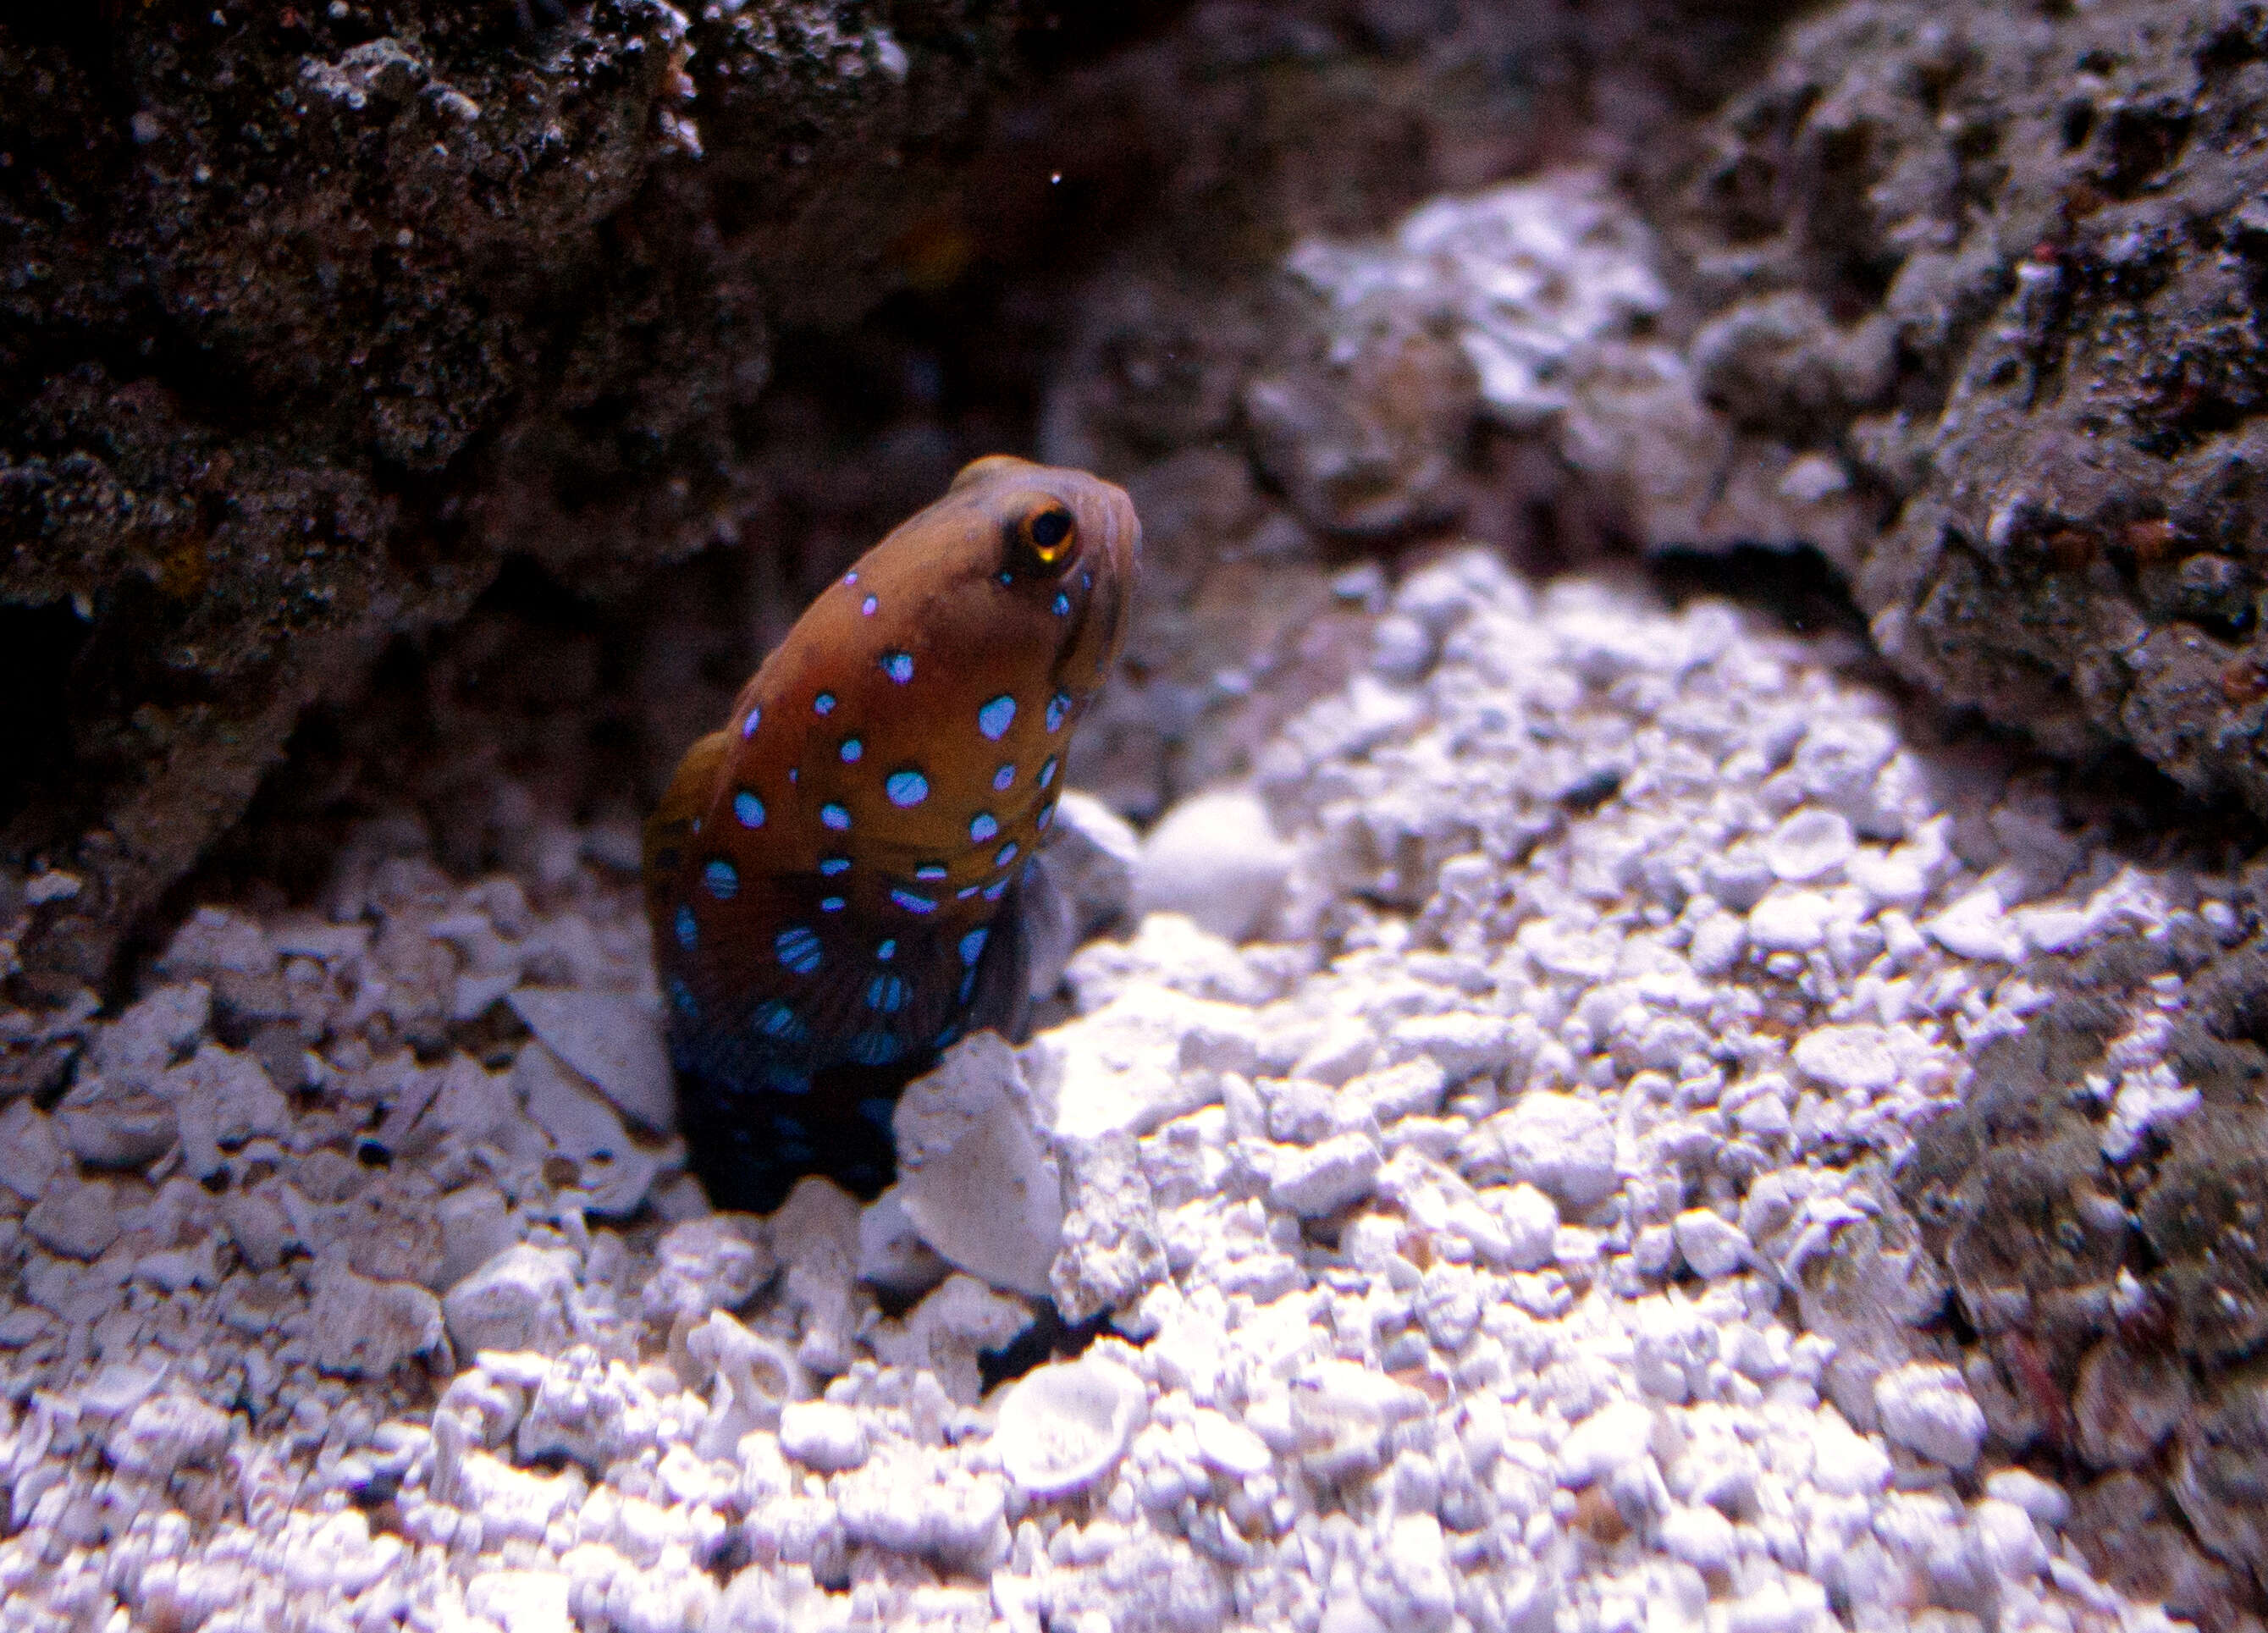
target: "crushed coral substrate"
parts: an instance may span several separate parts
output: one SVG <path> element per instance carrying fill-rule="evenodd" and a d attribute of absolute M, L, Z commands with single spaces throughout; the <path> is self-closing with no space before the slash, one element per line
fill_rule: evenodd
<path fill-rule="evenodd" d="M 1156 911 L 1070 964 L 1074 1012 L 1017 1051 L 973 1039 L 901 1111 L 906 1184 L 871 1210 L 814 1181 L 771 1219 L 710 1214 L 673 1139 L 629 835 L 547 828 L 521 876 L 446 877 L 413 823 L 372 824 L 350 846 L 318 913 L 196 912 L 116 1020 L 14 1015 L 11 1027 L 77 1028 L 87 1047 L 62 1100 L 0 1111 L 0 1236 L 6 1280 L 0 1628 L 665 1629 L 994 1629 L 1058 1633 L 1493 1633 L 2165 1626 L 2162 1610 L 2126 1601 L 2059 1486 L 1984 1449 L 2014 1410 L 1941 1328 L 1942 1287 L 1901 1221 L 1887 1176 L 1922 1125 L 1967 1092 L 1976 1056 L 2037 1006 L 2027 955 L 2171 930 L 2236 938 L 2225 880 L 2117 854 L 2036 767 L 1918 742 L 1833 637 L 1798 638 L 1707 600 L 1671 612 L 1635 589 L 1581 578 L 1535 588 L 1476 549 L 1411 573 L 1386 601 L 1369 669 L 1296 718 L 1262 757 L 1251 789 L 1282 839 L 1225 827 L 1211 850 L 1238 903 L 1274 871 L 1255 941 L 1206 931 L 1205 847 L 1179 845 L 1172 879 L 1132 880 Z M 2108 1161 L 2190 1109 L 2140 1013 L 2097 1113 Z M 1039 1279 L 1070 1318 L 1112 1312 L 1102 1337 L 986 1394 L 984 1361 L 1027 1328 Z"/>

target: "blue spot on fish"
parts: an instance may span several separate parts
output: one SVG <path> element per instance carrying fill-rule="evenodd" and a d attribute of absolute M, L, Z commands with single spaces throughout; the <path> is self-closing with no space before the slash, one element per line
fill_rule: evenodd
<path fill-rule="evenodd" d="M 821 948 L 818 935 L 807 927 L 793 926 L 780 932 L 774 944 L 780 963 L 799 974 L 808 975 L 819 968 L 821 960 Z"/>
<path fill-rule="evenodd" d="M 914 674 L 914 660 L 910 654 L 895 651 L 884 653 L 880 660 L 880 666 L 887 676 L 895 683 L 903 685 L 909 683 Z"/>
<path fill-rule="evenodd" d="M 959 943 L 959 953 L 964 965 L 973 967 L 981 956 L 989 937 L 989 927 L 979 927 L 969 931 L 961 937 Z"/>
<path fill-rule="evenodd" d="M 1017 769 L 1013 762 L 1003 764 L 997 769 L 992 780 L 992 786 L 996 791 L 1005 791 L 1013 783 Z"/>
<path fill-rule="evenodd" d="M 997 820 L 990 813 L 979 813 L 971 820 L 968 830 L 971 840 L 980 844 L 996 837 L 1000 828 Z"/>
<path fill-rule="evenodd" d="M 1057 768 L 1057 759 L 1051 755 L 1043 764 L 1038 781 L 1040 787 L 1043 790 L 1050 786 Z"/>
<path fill-rule="evenodd" d="M 831 913 L 842 911 L 847 904 L 844 897 L 835 895 L 823 898 L 820 904 L 822 911 Z"/>
<path fill-rule="evenodd" d="M 908 987 L 903 980 L 894 975 L 877 975 L 869 985 L 866 993 L 866 1001 L 869 1007 L 880 1012 L 894 1013 L 904 1004 Z"/>
<path fill-rule="evenodd" d="M 929 863 L 917 866 L 915 876 L 917 879 L 932 882 L 946 879 L 949 871 L 941 864 Z"/>
<path fill-rule="evenodd" d="M 821 806 L 820 815 L 822 826 L 832 831 L 847 831 L 851 826 L 850 817 L 847 808 L 838 803 L 830 802 Z"/>
<path fill-rule="evenodd" d="M 843 582 L 846 585 L 856 585 L 858 581 L 858 574 L 855 569 L 846 572 Z"/>
<path fill-rule="evenodd" d="M 989 901 L 997 902 L 1002 898 L 1010 882 L 1007 879 L 1000 879 L 985 886 L 982 892 L 983 898 Z"/>
<path fill-rule="evenodd" d="M 970 998 L 974 991 L 976 981 L 976 971 L 972 968 L 964 975 L 958 991 L 958 1000 L 965 1004 Z"/>
<path fill-rule="evenodd" d="M 935 910 L 937 904 L 935 901 L 895 886 L 889 893 L 891 901 L 902 908 L 914 914 L 927 914 Z"/>
<path fill-rule="evenodd" d="M 766 819 L 766 809 L 761 798 L 751 791 L 742 790 L 735 793 L 733 807 L 737 820 L 744 827 L 751 828 L 762 828 Z"/>
<path fill-rule="evenodd" d="M 1008 866 L 1014 859 L 1018 853 L 1018 846 L 1012 841 L 1002 847 L 996 855 L 994 866 L 1003 868 Z"/>
<path fill-rule="evenodd" d="M 877 946 L 876 956 L 879 961 L 888 961 L 894 957 L 897 945 L 895 938 L 886 938 Z"/>
<path fill-rule="evenodd" d="M 879 607 L 878 598 L 870 594 L 862 600 L 860 610 L 863 615 L 870 617 L 875 614 Z"/>
<path fill-rule="evenodd" d="M 1062 727 L 1071 701 L 1068 694 L 1059 691 L 1051 697 L 1045 712 L 1045 729 L 1051 734 Z"/>
<path fill-rule="evenodd" d="M 902 1045 L 895 1036 L 886 1032 L 871 1031 L 859 1034 L 852 1040 L 849 1053 L 853 1063 L 873 1067 L 886 1065 L 898 1058 L 902 1051 Z"/>
<path fill-rule="evenodd" d="M 854 763 L 863 757 L 863 741 L 856 736 L 843 739 L 839 750 L 841 759 L 847 763 Z"/>
<path fill-rule="evenodd" d="M 816 695 L 813 702 L 815 712 L 823 716 L 832 712 L 836 703 L 836 697 L 832 692 L 821 691 Z"/>
<path fill-rule="evenodd" d="M 720 901 L 730 900 L 736 894 L 739 886 L 738 872 L 730 862 L 719 858 L 710 861 L 703 869 L 703 881 L 711 894 Z"/>
<path fill-rule="evenodd" d="M 697 1018 L 698 1005 L 690 989 L 682 980 L 674 979 L 669 983 L 669 996 L 673 1005 L 679 1013 L 689 1019 Z"/>
<path fill-rule="evenodd" d="M 1037 816 L 1036 826 L 1039 831 L 1045 832 L 1050 826 L 1057 808 L 1052 803 L 1042 807 Z"/>
<path fill-rule="evenodd" d="M 1071 603 L 1068 595 L 1059 592 L 1054 599 L 1052 609 L 1057 615 L 1061 616 L 1067 615 L 1071 608 Z"/>
<path fill-rule="evenodd" d="M 674 927 L 676 938 L 682 948 L 691 952 L 697 943 L 697 926 L 693 914 L 689 907 L 680 905 L 674 917 Z"/>
<path fill-rule="evenodd" d="M 792 1006 L 780 999 L 771 999 L 758 1006 L 752 1017 L 752 1028 L 761 1035 L 780 1041 L 799 1040 L 806 1034 L 806 1026 Z"/>
<path fill-rule="evenodd" d="M 760 725 L 762 715 L 761 707 L 752 707 L 744 720 L 741 733 L 744 739 L 752 737 Z"/>
<path fill-rule="evenodd" d="M 851 865 L 851 860 L 846 857 L 828 857 L 821 859 L 819 865 L 819 870 L 822 876 L 833 877 L 848 871 Z"/>
<path fill-rule="evenodd" d="M 1017 711 L 1017 706 L 1012 696 L 1003 695 L 986 702 L 978 711 L 979 730 L 987 739 L 998 740 L 1005 735 L 1012 725 Z"/>
<path fill-rule="evenodd" d="M 929 792 L 929 783 L 924 775 L 918 770 L 902 769 L 892 773 L 885 781 L 885 792 L 893 804 L 902 808 L 911 807 L 924 802 Z"/>

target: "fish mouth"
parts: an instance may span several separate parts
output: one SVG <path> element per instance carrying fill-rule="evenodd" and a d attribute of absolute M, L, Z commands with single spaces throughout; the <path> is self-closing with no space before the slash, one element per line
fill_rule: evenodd
<path fill-rule="evenodd" d="M 1106 489 L 1102 509 L 1103 552 L 1114 577 L 1118 580 L 1122 593 L 1130 592 L 1132 577 L 1138 568 L 1141 545 L 1141 526 L 1129 496 L 1115 486 L 1104 483 Z"/>

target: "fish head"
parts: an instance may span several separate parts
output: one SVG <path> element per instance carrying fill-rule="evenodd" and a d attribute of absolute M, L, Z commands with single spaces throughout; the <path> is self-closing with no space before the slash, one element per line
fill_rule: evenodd
<path fill-rule="evenodd" d="M 1140 521 L 1124 489 L 1085 472 L 993 454 L 964 467 L 943 498 L 891 533 L 858 566 L 862 583 L 911 592 L 922 604 L 916 621 L 927 645 L 961 655 L 963 666 L 1008 687 L 1020 671 L 1082 699 L 1098 688 L 1123 649 L 1141 548 Z"/>

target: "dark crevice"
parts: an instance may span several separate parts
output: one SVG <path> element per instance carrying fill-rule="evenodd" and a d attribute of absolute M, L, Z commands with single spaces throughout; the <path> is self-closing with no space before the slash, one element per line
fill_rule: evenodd
<path fill-rule="evenodd" d="M 1035 1301 L 1034 1322 L 1000 1350 L 980 1352 L 978 1358 L 983 1392 L 987 1394 L 1001 1384 L 1019 1378 L 1052 1361 L 1075 1357 L 1109 1328 L 1109 1312 L 1103 1312 L 1079 1323 L 1066 1323 L 1051 1298 Z"/>
<path fill-rule="evenodd" d="M 69 769 L 72 746 L 70 716 L 70 676 L 92 627 L 67 601 L 46 606 L 0 606 L 0 697 L 7 700 L 0 710 L 0 831 L 20 814 L 36 790 L 55 784 Z"/>
<path fill-rule="evenodd" d="M 1745 545 L 1721 552 L 1672 551 L 1653 559 L 1653 577 L 1674 605 L 1680 606 L 1699 596 L 1718 596 L 1765 611 L 1791 633 L 1811 635 L 1836 630 L 1867 641 L 1867 622 L 1853 603 L 1840 577 L 1816 550 Z"/>

